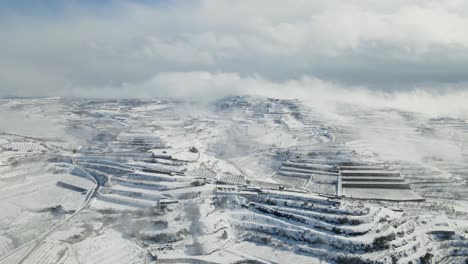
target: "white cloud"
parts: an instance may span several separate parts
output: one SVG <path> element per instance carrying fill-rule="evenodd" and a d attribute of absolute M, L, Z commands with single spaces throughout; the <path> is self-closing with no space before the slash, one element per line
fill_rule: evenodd
<path fill-rule="evenodd" d="M 91 6 L 70 5 L 54 17 L 39 15 L 27 17 L 12 13 L 0 19 L 2 38 L 0 46 L 0 95 L 44 95 L 121 96 L 122 86 L 135 87 L 145 84 L 165 82 L 172 87 L 145 92 L 152 95 L 199 94 L 198 89 L 203 89 L 194 76 L 208 74 L 217 78 L 205 80 L 213 90 L 211 94 L 233 93 L 225 83 L 247 83 L 250 90 L 261 81 L 270 83 L 280 90 L 284 83 L 303 83 L 303 77 L 325 83 L 340 83 L 347 86 L 368 86 L 372 88 L 419 87 L 426 83 L 458 84 L 468 81 L 465 70 L 468 66 L 468 34 L 464 33 L 468 25 L 468 3 L 464 1 L 361 1 L 269 0 L 248 1 L 202 0 L 198 1 L 172 1 L 164 5 L 140 4 L 128 1 L 113 1 L 104 14 Z M 192 81 L 192 85 L 179 84 L 179 74 Z"/>
<path fill-rule="evenodd" d="M 140 83 L 124 84 L 118 87 L 112 86 L 92 88 L 86 87 L 75 87 L 69 89 L 67 95 L 112 98 L 146 98 L 172 96 L 199 101 L 212 101 L 226 96 L 237 95 L 256 95 L 287 99 L 301 99 L 318 109 L 320 113 L 333 116 L 342 105 L 356 105 L 366 108 L 391 108 L 419 113 L 432 117 L 445 116 L 468 118 L 468 89 L 464 87 L 456 89 L 445 87 L 441 91 L 440 86 L 434 87 L 423 86 L 407 91 L 386 92 L 371 90 L 364 87 L 343 85 L 335 82 L 325 81 L 307 76 L 294 80 L 289 80 L 277 82 L 268 80 L 258 75 L 242 76 L 236 73 L 214 73 L 198 71 L 196 72 L 162 72 L 155 75 L 151 78 Z"/>

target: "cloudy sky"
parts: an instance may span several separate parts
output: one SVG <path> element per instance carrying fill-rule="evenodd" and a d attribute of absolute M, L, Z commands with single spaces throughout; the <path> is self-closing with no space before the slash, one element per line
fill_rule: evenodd
<path fill-rule="evenodd" d="M 424 90 L 437 91 L 449 90 L 466 91 L 468 86 L 468 0 L 394 0 L 390 1 L 356 0 L 341 1 L 333 0 L 275 0 L 115 1 L 97 1 L 20 0 L 16 1 L 0 1 L 0 96 L 63 96 L 108 97 L 203 96 L 251 93 L 297 96 L 315 89 L 329 90 L 340 89 L 386 92 Z"/>

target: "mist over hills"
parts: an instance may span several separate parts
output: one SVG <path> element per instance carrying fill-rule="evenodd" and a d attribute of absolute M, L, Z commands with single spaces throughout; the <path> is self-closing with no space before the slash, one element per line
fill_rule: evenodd
<path fill-rule="evenodd" d="M 209 264 L 220 263 L 358 263 L 387 264 L 468 263 L 468 33 L 468 1 L 410 0 L 405 1 L 231 0 L 112 0 L 100 1 L 76 0 L 0 1 L 0 264 L 173 263 Z"/>

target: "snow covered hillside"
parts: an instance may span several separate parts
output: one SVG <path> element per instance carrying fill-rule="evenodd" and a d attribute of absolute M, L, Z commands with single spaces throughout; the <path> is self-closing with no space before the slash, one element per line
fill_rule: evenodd
<path fill-rule="evenodd" d="M 102 100 L 53 98 L 31 99 L 0 99 L 0 264 L 15 263 L 283 263 L 468 263 L 468 120 L 452 116 L 433 116 L 393 108 L 365 107 L 343 103 L 330 112 L 303 101 L 245 96 L 226 98 L 207 104 L 170 99 L 132 100 Z"/>

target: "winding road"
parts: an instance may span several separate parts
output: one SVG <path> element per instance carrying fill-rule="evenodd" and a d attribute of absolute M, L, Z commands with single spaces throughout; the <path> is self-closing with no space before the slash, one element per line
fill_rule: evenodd
<path fill-rule="evenodd" d="M 18 264 L 24 263 L 27 258 L 35 251 L 44 240 L 46 240 L 49 235 L 79 214 L 80 213 L 89 206 L 96 193 L 98 192 L 100 186 L 95 178 L 91 175 L 83 168 L 77 164 L 76 160 L 72 156 L 72 162 L 74 166 L 84 171 L 89 178 L 91 180 L 95 183 L 95 187 L 90 190 L 88 190 L 88 194 L 82 206 L 71 215 L 51 228 L 40 235 L 36 238 L 27 243 L 24 244 L 8 254 L 0 258 L 0 262 L 13 254 L 26 247 L 33 246 L 18 260 Z"/>

